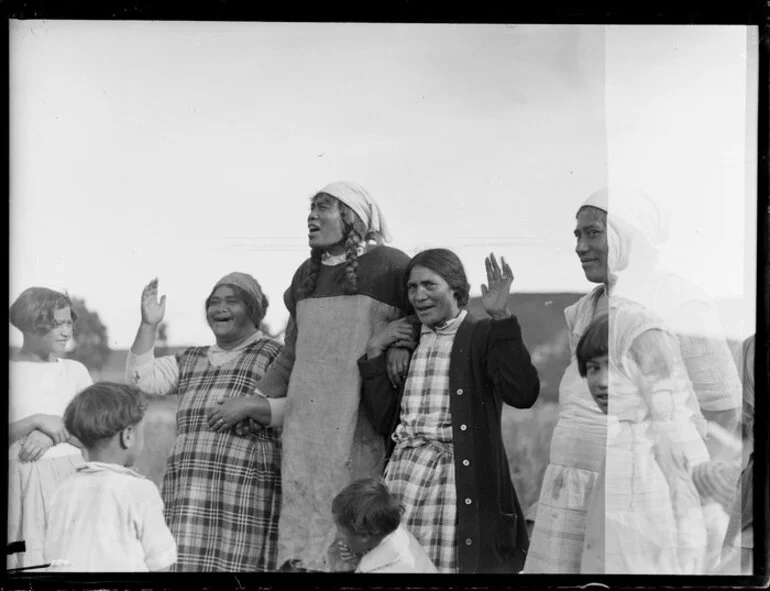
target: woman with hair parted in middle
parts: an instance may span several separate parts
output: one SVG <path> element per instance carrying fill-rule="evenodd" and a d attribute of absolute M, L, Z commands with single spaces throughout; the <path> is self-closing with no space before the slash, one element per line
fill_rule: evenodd
<path fill-rule="evenodd" d="M 326 552 L 338 537 L 328 508 L 337 493 L 355 479 L 381 476 L 384 462 L 384 443 L 360 408 L 361 380 L 356 363 L 372 334 L 395 319 L 405 316 L 408 306 L 403 293 L 402 276 L 409 259 L 402 251 L 382 245 L 391 239 L 380 208 L 364 188 L 349 182 L 334 182 L 312 196 L 307 224 L 311 256 L 296 271 L 284 299 L 290 314 L 283 351 L 258 386 L 258 393 L 264 394 L 261 421 L 273 425 L 283 425 L 282 502 L 279 529 L 278 565 L 285 571 L 327 571 L 331 569 Z M 397 384 L 407 367 L 409 350 L 391 348 L 389 355 L 391 377 Z"/>
<path fill-rule="evenodd" d="M 519 323 L 507 306 L 513 273 L 503 258 L 501 270 L 493 254 L 486 259 L 487 285 L 482 285 L 482 304 L 491 319 L 476 319 L 465 309 L 469 299 L 469 286 L 462 263 L 454 252 L 444 249 L 429 249 L 416 255 L 405 270 L 408 298 L 423 326 L 403 390 L 391 388 L 382 351 L 399 335 L 397 330 L 405 321 L 397 321 L 370 339 L 365 357 L 358 362 L 364 381 L 363 395 L 367 410 L 381 433 L 391 435 L 395 446 L 386 469 L 385 480 L 391 491 L 405 506 L 404 524 L 424 547 L 440 573 L 518 573 L 522 569 L 528 546 L 526 524 L 511 478 L 501 432 L 502 403 L 518 408 L 531 408 L 539 394 L 539 378 L 522 338 Z"/>
<path fill-rule="evenodd" d="M 178 557 L 172 571 L 269 571 L 275 569 L 278 516 L 280 504 L 280 437 L 276 430 L 255 423 L 252 419 L 258 413 L 254 388 L 280 352 L 280 344 L 258 329 L 269 304 L 256 279 L 245 273 L 235 272 L 222 277 L 214 286 L 205 303 L 206 319 L 215 337 L 215 345 L 188 348 L 177 354 L 154 358 L 155 333 L 165 314 L 165 295 L 157 299 L 157 278 L 150 282 L 142 292 L 140 326 L 126 363 L 126 381 L 152 396 L 176 393 L 179 398 L 176 420 L 176 436 L 167 461 L 162 487 L 166 521 L 177 543 Z"/>

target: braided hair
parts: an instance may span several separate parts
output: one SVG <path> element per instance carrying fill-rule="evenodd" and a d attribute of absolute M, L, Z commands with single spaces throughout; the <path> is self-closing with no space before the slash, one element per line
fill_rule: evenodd
<path fill-rule="evenodd" d="M 338 206 L 342 223 L 342 230 L 346 264 L 345 271 L 345 281 L 343 285 L 343 291 L 346 295 L 357 294 L 358 248 L 363 241 L 371 239 L 381 243 L 382 239 L 378 233 L 368 232 L 364 223 L 360 218 L 351 208 L 332 196 L 329 196 Z M 308 296 L 314 292 L 316 285 L 318 274 L 321 270 L 323 250 L 315 246 L 311 251 L 308 274 L 300 289 L 302 296 Z M 327 195 L 319 192 L 314 199 L 321 195 Z"/>

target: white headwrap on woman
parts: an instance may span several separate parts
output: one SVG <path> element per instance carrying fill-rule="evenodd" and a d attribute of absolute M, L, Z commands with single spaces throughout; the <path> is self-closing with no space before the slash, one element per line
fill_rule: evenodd
<path fill-rule="evenodd" d="M 608 233 L 608 266 L 610 274 L 624 270 L 628 265 L 630 252 L 635 241 L 642 239 L 655 248 L 668 238 L 668 216 L 643 192 L 633 189 L 613 186 L 600 189 L 591 194 L 580 207 L 589 206 L 603 210 L 607 213 Z"/>
<path fill-rule="evenodd" d="M 325 193 L 334 197 L 352 209 L 359 217 L 367 227 L 367 234 L 381 237 L 383 242 L 391 242 L 391 237 L 385 219 L 378 205 L 364 188 L 357 184 L 345 181 L 339 181 L 328 184 L 318 192 Z"/>

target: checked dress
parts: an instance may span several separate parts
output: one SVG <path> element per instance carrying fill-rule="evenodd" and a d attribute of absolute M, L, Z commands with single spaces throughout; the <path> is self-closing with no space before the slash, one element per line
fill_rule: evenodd
<path fill-rule="evenodd" d="M 449 389 L 449 374 L 450 356 L 457 331 L 467 313 L 464 309 L 460 315 L 434 331 L 423 325 L 419 344 L 411 361 L 402 402 L 400 423 L 393 437 L 396 443 L 393 454 L 386 469 L 385 480 L 391 491 L 405 506 L 404 523 L 425 549 L 440 573 L 458 573 L 458 559 L 456 533 L 457 516 L 455 474 Z"/>
<path fill-rule="evenodd" d="M 169 455 L 162 485 L 166 521 L 177 543 L 178 559 L 172 571 L 261 571 L 276 570 L 278 523 L 281 498 L 280 468 L 281 460 L 280 434 L 249 421 L 250 428 L 239 436 L 235 427 L 221 433 L 210 430 L 206 418 L 219 399 L 253 395 L 255 387 L 280 350 L 280 344 L 258 333 L 235 350 L 225 352 L 215 347 L 190 347 L 173 357 L 169 356 L 154 360 L 156 385 L 149 393 L 169 393 L 168 389 L 174 382 L 179 399 L 176 421 L 177 435 Z M 144 382 L 137 376 L 138 385 L 144 389 L 153 381 L 145 375 Z"/>

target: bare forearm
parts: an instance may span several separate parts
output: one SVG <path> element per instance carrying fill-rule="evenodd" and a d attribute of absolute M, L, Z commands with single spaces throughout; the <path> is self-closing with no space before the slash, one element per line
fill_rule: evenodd
<path fill-rule="evenodd" d="M 38 428 L 38 415 L 32 415 L 18 421 L 14 422 L 9 425 L 9 444 L 11 444 L 22 438 L 27 436 L 31 432 Z"/>
<path fill-rule="evenodd" d="M 157 326 L 148 324 L 141 322 L 136 335 L 135 340 L 131 348 L 131 352 L 136 355 L 142 355 L 152 350 L 154 346 Z"/>
<path fill-rule="evenodd" d="M 249 398 L 248 415 L 249 417 L 258 423 L 266 426 L 270 424 L 272 416 L 271 409 L 267 399 L 259 395 L 255 395 Z"/>

